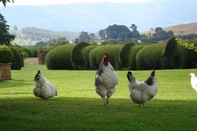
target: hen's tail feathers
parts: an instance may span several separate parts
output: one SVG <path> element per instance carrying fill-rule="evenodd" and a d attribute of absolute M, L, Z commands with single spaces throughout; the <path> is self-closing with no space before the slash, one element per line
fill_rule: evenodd
<path fill-rule="evenodd" d="M 127 76 L 127 77 L 130 83 L 131 79 L 130 76 L 132 76 L 133 75 L 131 71 L 128 71 Z"/>

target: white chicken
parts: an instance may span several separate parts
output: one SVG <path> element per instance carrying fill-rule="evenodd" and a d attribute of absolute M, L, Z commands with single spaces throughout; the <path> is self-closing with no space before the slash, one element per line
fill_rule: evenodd
<path fill-rule="evenodd" d="M 193 89 L 197 92 L 197 78 L 195 74 L 194 73 L 190 73 L 189 75 L 191 79 L 191 85 Z"/>
<path fill-rule="evenodd" d="M 151 73 L 149 78 L 145 81 L 143 82 L 139 82 L 130 71 L 127 74 L 128 82 L 128 86 L 130 93 L 130 97 L 131 101 L 132 101 L 137 104 L 142 105 L 144 105 L 145 107 L 145 103 L 151 99 L 155 96 L 158 90 L 157 81 L 155 75 L 155 70 L 153 69 Z"/>
<path fill-rule="evenodd" d="M 39 98 L 46 99 L 51 98 L 55 96 L 57 96 L 57 90 L 55 88 L 54 84 L 48 81 L 47 80 L 44 76 L 42 76 L 40 71 L 39 69 L 34 79 L 35 83 L 35 87 L 33 89 L 33 94 L 37 97 L 41 97 Z"/>
<path fill-rule="evenodd" d="M 96 93 L 101 96 L 102 99 L 103 97 L 104 103 L 105 106 L 109 104 L 108 100 L 114 93 L 116 89 L 116 87 L 118 83 L 118 76 L 115 70 L 109 61 L 109 56 L 106 52 L 100 64 L 98 71 L 96 73 L 95 81 Z"/>

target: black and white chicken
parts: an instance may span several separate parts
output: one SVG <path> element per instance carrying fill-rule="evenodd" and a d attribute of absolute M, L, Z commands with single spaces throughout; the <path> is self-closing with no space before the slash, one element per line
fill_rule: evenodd
<path fill-rule="evenodd" d="M 194 73 L 190 73 L 189 75 L 191 79 L 191 85 L 193 89 L 197 92 L 197 78 L 195 74 Z"/>
<path fill-rule="evenodd" d="M 109 56 L 106 52 L 104 56 L 105 57 L 103 57 L 98 70 L 96 73 L 95 81 L 96 93 L 101 96 L 102 99 L 103 97 L 104 103 L 105 106 L 109 104 L 108 100 L 114 93 L 116 89 L 116 87 L 118 83 L 118 76 L 115 70 L 111 64 L 110 64 L 109 60 Z"/>
<path fill-rule="evenodd" d="M 157 81 L 155 75 L 155 70 L 153 69 L 149 77 L 146 81 L 142 82 L 139 82 L 130 71 L 127 74 L 128 82 L 128 86 L 130 93 L 130 97 L 131 101 L 132 101 L 137 104 L 141 105 L 145 105 L 145 103 L 153 98 L 156 94 L 158 90 Z"/>
<path fill-rule="evenodd" d="M 48 81 L 47 80 L 43 75 L 42 77 L 40 70 L 38 70 L 38 71 L 34 78 L 35 84 L 34 88 L 33 89 L 33 94 L 37 97 L 41 97 L 39 98 L 46 99 L 51 98 L 55 96 L 57 96 L 57 90 L 55 89 L 55 85 L 52 83 Z"/>

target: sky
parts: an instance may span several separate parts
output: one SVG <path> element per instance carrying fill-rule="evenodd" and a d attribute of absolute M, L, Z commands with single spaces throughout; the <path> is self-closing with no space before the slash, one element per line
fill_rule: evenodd
<path fill-rule="evenodd" d="M 141 3 L 152 1 L 156 1 L 154 0 L 14 0 L 14 3 L 10 3 L 6 4 L 9 6 L 10 5 L 44 5 L 59 4 L 63 4 L 78 3 L 89 3 L 104 2 L 122 3 L 136 3 L 143 2 Z"/>
<path fill-rule="evenodd" d="M 63 30 L 79 32 L 80 31 L 98 31 L 99 29 L 103 29 L 109 26 L 114 24 L 130 26 L 131 23 L 137 24 L 139 31 L 146 31 L 151 28 L 160 27 L 166 27 L 183 23 L 197 22 L 197 10 L 195 10 L 197 5 L 197 0 L 14 0 L 14 3 L 7 3 L 6 7 L 3 7 L 3 5 L 0 1 L 0 11 L 5 17 L 11 27 L 15 26 L 16 24 L 19 28 L 23 28 L 31 26 L 41 28 L 53 30 Z M 60 8 L 56 9 L 55 6 L 46 9 L 45 6 L 38 8 L 41 10 L 36 11 L 31 8 L 27 7 L 28 12 L 23 11 L 23 7 L 18 6 L 21 5 L 30 5 L 34 6 L 41 5 L 57 5 L 55 4 L 66 5 L 68 10 Z M 78 3 L 97 3 L 99 2 L 110 2 L 107 4 L 105 3 L 104 5 L 109 5 L 109 3 L 117 6 L 106 6 L 106 8 L 100 7 L 99 8 L 84 6 L 79 6 L 85 4 L 77 4 L 67 5 L 65 4 Z M 110 3 L 127 3 L 125 4 L 112 4 Z M 97 26 L 92 21 L 97 21 Z M 54 19 L 54 14 L 56 15 L 56 19 Z M 45 21 L 53 21 L 51 22 L 47 22 L 47 25 Z M 105 14 L 101 13 L 105 10 Z M 115 11 L 117 15 L 113 15 Z M 98 15 L 100 17 L 94 17 Z M 66 26 L 60 26 L 64 24 Z M 34 17 L 36 13 L 36 18 Z"/>

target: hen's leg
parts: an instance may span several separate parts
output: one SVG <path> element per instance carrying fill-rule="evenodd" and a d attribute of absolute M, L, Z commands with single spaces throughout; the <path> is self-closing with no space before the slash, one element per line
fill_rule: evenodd
<path fill-rule="evenodd" d="M 109 98 L 106 99 L 106 103 L 108 106 L 109 102 Z"/>
<path fill-rule="evenodd" d="M 108 103 L 106 99 L 107 98 L 103 98 L 104 102 L 104 106 L 107 106 L 107 102 Z"/>

